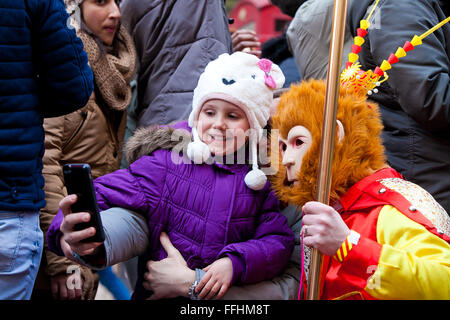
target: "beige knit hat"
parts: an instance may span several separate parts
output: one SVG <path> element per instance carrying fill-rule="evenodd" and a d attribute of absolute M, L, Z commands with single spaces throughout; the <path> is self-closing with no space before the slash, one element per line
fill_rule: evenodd
<path fill-rule="evenodd" d="M 263 130 L 267 123 L 270 116 L 270 110 L 273 100 L 273 91 L 283 86 L 285 78 L 280 68 L 268 59 L 260 59 L 253 55 L 241 52 L 236 52 L 230 55 L 226 53 L 220 55 L 217 59 L 210 62 L 200 76 L 197 86 L 194 91 L 192 111 L 187 122 L 192 129 L 193 142 L 188 145 L 187 156 L 196 163 L 203 163 L 211 156 L 208 146 L 200 140 L 197 130 L 196 125 L 203 104 L 209 100 L 216 99 L 228 101 L 241 108 L 245 113 L 249 122 L 251 130 L 250 141 L 252 169 L 245 177 L 245 182 L 250 189 L 259 190 L 265 186 L 267 179 L 263 171 L 258 168 L 257 145 L 263 135 Z"/>
<path fill-rule="evenodd" d="M 64 0 L 65 6 L 66 6 L 66 10 L 70 17 L 70 21 L 68 23 L 68 27 L 72 27 L 76 29 L 77 30 L 79 30 L 81 23 L 81 11 L 79 7 L 82 3 L 85 0 Z"/>

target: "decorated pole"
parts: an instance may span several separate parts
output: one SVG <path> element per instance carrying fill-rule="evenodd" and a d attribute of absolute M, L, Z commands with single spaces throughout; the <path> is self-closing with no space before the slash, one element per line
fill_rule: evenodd
<path fill-rule="evenodd" d="M 344 38 L 346 22 L 347 0 L 335 0 L 333 15 L 333 22 L 331 34 L 327 80 L 323 127 L 319 166 L 319 173 L 316 200 L 328 205 L 331 185 L 331 171 L 333 158 L 334 140 L 336 129 L 336 119 L 339 94 L 341 66 L 343 53 Z M 312 247 L 311 256 L 311 261 L 307 294 L 307 300 L 316 300 L 320 299 L 321 282 L 321 277 L 323 266 L 323 255 L 316 249 Z"/>

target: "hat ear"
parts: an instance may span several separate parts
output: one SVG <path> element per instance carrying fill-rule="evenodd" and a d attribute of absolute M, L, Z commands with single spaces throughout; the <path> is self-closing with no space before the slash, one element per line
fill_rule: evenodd
<path fill-rule="evenodd" d="M 272 64 L 270 73 L 275 82 L 276 86 L 275 90 L 276 89 L 278 89 L 282 88 L 285 82 L 285 77 L 282 71 L 278 65 L 276 64 Z"/>

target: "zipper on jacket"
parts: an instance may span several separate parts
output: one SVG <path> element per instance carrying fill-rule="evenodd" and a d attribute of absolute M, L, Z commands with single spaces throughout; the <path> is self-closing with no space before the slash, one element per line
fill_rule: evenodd
<path fill-rule="evenodd" d="M 84 124 L 87 118 L 88 112 L 86 111 L 82 111 L 81 114 L 82 119 L 81 123 L 75 131 L 71 138 L 67 141 L 66 145 L 69 145 L 72 140 L 77 136 Z"/>

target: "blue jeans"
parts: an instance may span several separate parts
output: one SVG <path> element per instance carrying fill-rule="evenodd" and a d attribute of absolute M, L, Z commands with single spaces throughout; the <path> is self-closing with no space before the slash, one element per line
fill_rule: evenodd
<path fill-rule="evenodd" d="M 43 234 L 40 228 L 39 221 L 39 212 L 8 212 L 0 211 L 0 300 L 29 300 L 31 295 L 38 270 L 43 249 Z"/>

